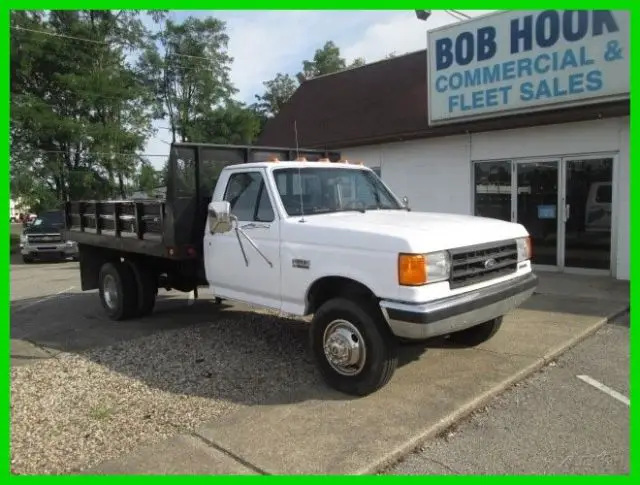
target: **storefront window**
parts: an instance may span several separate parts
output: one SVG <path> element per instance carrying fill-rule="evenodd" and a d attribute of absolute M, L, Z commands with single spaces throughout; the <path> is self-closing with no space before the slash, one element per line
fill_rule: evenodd
<path fill-rule="evenodd" d="M 500 219 L 506 221 L 511 221 L 511 161 L 493 161 L 489 162 L 474 162 L 474 182 L 475 186 L 474 195 L 474 214 L 477 216 Z"/>

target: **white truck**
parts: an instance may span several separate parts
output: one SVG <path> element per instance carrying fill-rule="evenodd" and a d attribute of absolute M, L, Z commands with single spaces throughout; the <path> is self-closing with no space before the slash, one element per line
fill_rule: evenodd
<path fill-rule="evenodd" d="M 406 201 L 400 201 L 372 170 L 362 165 L 331 161 L 307 150 L 308 160 L 288 161 L 273 160 L 229 165 L 215 171 L 216 184 L 211 196 L 195 198 L 206 203 L 204 214 L 191 204 L 192 220 L 201 221 L 184 230 L 200 238 L 199 244 L 180 247 L 175 240 L 181 215 L 189 214 L 189 200 L 181 200 L 178 180 L 190 180 L 187 167 L 194 167 L 198 187 L 204 178 L 202 147 L 196 147 L 192 162 L 179 153 L 194 147 L 179 144 L 173 157 L 174 177 L 169 176 L 168 201 L 100 203 L 69 203 L 67 210 L 69 238 L 79 243 L 83 290 L 98 288 L 105 311 L 114 319 L 138 317 L 151 312 L 158 286 L 188 291 L 205 284 L 218 300 L 226 299 L 256 305 L 300 317 L 311 316 L 310 345 L 322 375 L 330 386 L 347 394 L 363 396 L 379 390 L 391 379 L 397 364 L 398 341 L 421 340 L 444 335 L 461 344 L 473 346 L 490 339 L 500 328 L 502 317 L 532 296 L 538 279 L 532 272 L 530 237 L 520 224 L 471 216 L 409 211 Z M 138 224 L 127 229 L 116 222 L 132 212 Z M 193 265 L 189 267 L 187 255 L 192 255 Z"/>

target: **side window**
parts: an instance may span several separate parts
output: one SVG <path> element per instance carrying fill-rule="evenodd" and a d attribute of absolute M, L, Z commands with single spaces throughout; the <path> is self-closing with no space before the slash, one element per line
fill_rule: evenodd
<path fill-rule="evenodd" d="M 602 185 L 597 188 L 595 203 L 612 203 L 612 185 Z"/>
<path fill-rule="evenodd" d="M 255 218 L 255 221 L 260 222 L 272 222 L 274 219 L 274 212 L 269 198 L 267 188 L 263 181 L 261 184 L 260 195 L 259 201 Z"/>
<path fill-rule="evenodd" d="M 252 221 L 271 222 L 274 218 L 274 214 L 262 175 L 258 172 L 239 172 L 231 175 L 225 193 L 224 199 L 230 203 L 232 213 L 241 221 Z"/>

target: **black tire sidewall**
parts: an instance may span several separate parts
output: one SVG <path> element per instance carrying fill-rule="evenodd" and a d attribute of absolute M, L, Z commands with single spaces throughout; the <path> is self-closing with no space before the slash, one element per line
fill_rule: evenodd
<path fill-rule="evenodd" d="M 154 281 L 152 272 L 142 265 L 134 261 L 125 261 L 124 264 L 128 265 L 135 278 L 137 298 L 136 316 L 148 316 L 153 310 L 155 304 L 157 292 L 157 286 Z"/>
<path fill-rule="evenodd" d="M 312 322 L 310 336 L 310 344 L 320 372 L 329 385 L 342 392 L 354 395 L 366 395 L 380 388 L 388 379 L 384 378 L 389 362 L 397 359 L 396 341 L 380 315 L 378 315 L 373 306 L 365 302 L 356 302 L 341 298 L 336 298 L 325 303 L 316 313 Z M 359 331 L 366 344 L 366 358 L 364 367 L 360 373 L 354 376 L 344 376 L 335 371 L 326 358 L 323 347 L 324 331 L 331 322 L 338 319 L 343 319 L 354 325 Z M 391 365 L 395 370 L 395 361 Z"/>
<path fill-rule="evenodd" d="M 499 317 L 476 326 L 457 332 L 450 334 L 449 338 L 452 343 L 459 345 L 471 347 L 479 345 L 489 340 L 498 332 L 502 325 L 503 317 Z"/>
<path fill-rule="evenodd" d="M 100 270 L 99 285 L 99 294 L 102 305 L 109 317 L 114 320 L 122 320 L 134 316 L 137 305 L 137 291 L 134 274 L 126 264 L 118 263 L 105 263 Z M 118 291 L 118 296 L 114 310 L 108 306 L 104 297 L 104 280 L 107 275 L 112 276 L 116 283 Z"/>

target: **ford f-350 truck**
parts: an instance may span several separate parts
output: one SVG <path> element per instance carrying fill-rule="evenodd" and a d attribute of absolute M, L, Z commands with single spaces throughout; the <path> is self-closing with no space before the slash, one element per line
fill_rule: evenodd
<path fill-rule="evenodd" d="M 474 216 L 413 212 L 367 167 L 338 160 L 339 154 L 307 150 L 209 145 L 175 144 L 171 150 L 166 201 L 68 202 L 67 208 L 68 239 L 78 241 L 82 290 L 98 289 L 103 308 L 112 319 L 119 320 L 151 314 L 159 286 L 187 292 L 207 285 L 217 300 L 233 300 L 299 316 L 311 316 L 310 345 L 322 375 L 330 386 L 345 393 L 363 396 L 379 390 L 391 379 L 397 364 L 397 347 L 399 340 L 421 340 L 444 335 L 459 343 L 474 346 L 489 339 L 499 330 L 503 316 L 530 297 L 538 283 L 530 264 L 531 250 L 529 235 L 522 225 Z"/>

